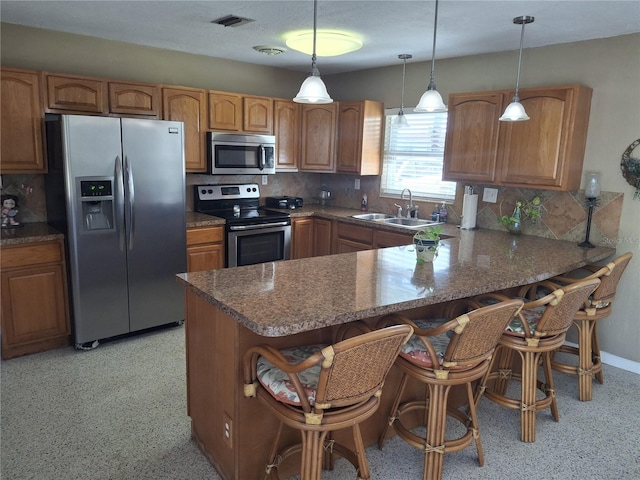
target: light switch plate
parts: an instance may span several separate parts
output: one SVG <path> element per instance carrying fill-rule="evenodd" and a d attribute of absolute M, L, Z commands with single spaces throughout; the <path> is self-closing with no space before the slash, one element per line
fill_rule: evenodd
<path fill-rule="evenodd" d="M 355 179 L 354 184 L 354 188 L 355 190 L 359 190 L 360 188 L 360 179 L 356 178 L 358 179 Z"/>
<path fill-rule="evenodd" d="M 498 189 L 490 188 L 484 188 L 483 192 L 483 196 L 482 200 L 485 202 L 492 203 L 496 203 L 497 199 Z"/>
<path fill-rule="evenodd" d="M 262 185 L 267 185 L 268 183 L 268 176 L 266 175 L 262 175 L 262 177 L 261 181 Z"/>

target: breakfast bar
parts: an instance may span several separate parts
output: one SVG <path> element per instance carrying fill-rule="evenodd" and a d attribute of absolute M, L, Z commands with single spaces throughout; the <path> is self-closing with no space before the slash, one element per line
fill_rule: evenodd
<path fill-rule="evenodd" d="M 456 237 L 442 240 L 437 258 L 431 263 L 417 264 L 413 245 L 395 247 L 178 275 L 186 290 L 186 328 L 188 413 L 191 418 L 193 439 L 225 480 L 260 478 L 277 422 L 257 400 L 243 398 L 242 360 L 244 352 L 253 345 L 267 343 L 279 348 L 310 343 L 330 343 L 336 328 L 341 324 L 358 320 L 373 322 L 382 315 L 401 312 L 412 318 L 438 313 L 447 302 L 483 293 L 508 289 L 546 279 L 584 265 L 606 259 L 615 254 L 615 248 L 603 247 L 585 249 L 577 247 L 575 243 L 530 236 L 516 236 L 493 230 L 458 231 Z M 389 401 L 383 392 L 383 402 L 378 412 L 361 428 L 365 444 L 374 444 L 385 422 Z M 384 391 L 392 391 L 399 380 L 391 371 Z M 291 432 L 290 440 L 296 439 L 297 432 Z M 283 479 L 288 471 L 280 469 Z"/>

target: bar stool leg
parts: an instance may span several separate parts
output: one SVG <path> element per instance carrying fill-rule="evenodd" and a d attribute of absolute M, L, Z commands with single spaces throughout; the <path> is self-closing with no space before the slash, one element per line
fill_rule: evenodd
<path fill-rule="evenodd" d="M 495 363 L 496 365 L 497 375 L 491 390 L 500 395 L 504 395 L 506 391 L 512 372 L 513 351 L 509 348 L 498 346 L 495 353 L 497 356 Z"/>
<path fill-rule="evenodd" d="M 438 480 L 442 478 L 443 462 L 445 450 L 445 431 L 447 415 L 447 399 L 451 386 L 429 384 L 428 389 L 429 395 L 427 411 L 428 418 L 427 422 L 426 441 L 424 447 L 425 454 L 424 461 L 424 480 Z"/>
<path fill-rule="evenodd" d="M 551 399 L 550 406 L 553 418 L 557 423 L 559 420 L 559 413 L 555 393 L 555 388 L 552 373 L 551 352 L 545 352 L 543 355 L 543 367 L 545 378 L 546 383 L 545 394 Z"/>
<path fill-rule="evenodd" d="M 579 347 L 578 351 L 579 365 L 577 370 L 579 390 L 579 401 L 588 401 L 592 400 L 593 363 L 592 350 L 592 342 L 593 330 L 595 323 L 590 320 L 580 321 L 578 327 L 579 337 L 578 341 Z"/>
<path fill-rule="evenodd" d="M 396 397 L 392 406 L 388 420 L 384 430 L 379 438 L 378 444 L 378 448 L 382 450 L 388 434 L 397 416 L 397 413 L 401 398 L 408 380 L 408 375 L 405 373 L 403 373 Z"/>
<path fill-rule="evenodd" d="M 602 370 L 601 357 L 598 335 L 597 330 L 597 322 L 594 321 L 593 333 L 592 338 L 592 359 L 596 372 L 595 376 L 599 383 L 602 384 L 604 383 L 604 379 Z"/>
<path fill-rule="evenodd" d="M 467 394 L 469 405 L 469 414 L 471 418 L 471 423 L 472 425 L 474 438 L 476 445 L 479 463 L 480 467 L 484 465 L 484 459 L 483 450 L 480 437 L 479 431 L 479 427 L 476 410 L 476 405 L 473 393 L 473 390 L 470 383 L 467 383 Z"/>
<path fill-rule="evenodd" d="M 531 352 L 525 351 L 520 353 L 522 360 L 521 387 L 521 442 L 535 442 L 536 426 L 536 403 L 537 381 L 537 373 L 540 357 L 540 352 Z"/>
<path fill-rule="evenodd" d="M 321 476 L 324 453 L 324 441 L 328 432 L 308 431 L 302 431 L 302 450 L 301 469 L 300 480 L 321 480 Z"/>

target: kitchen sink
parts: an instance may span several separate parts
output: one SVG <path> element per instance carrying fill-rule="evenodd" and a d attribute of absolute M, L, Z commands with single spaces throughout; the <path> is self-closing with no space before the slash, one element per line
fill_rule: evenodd
<path fill-rule="evenodd" d="M 353 215 L 352 217 L 360 220 L 371 221 L 375 223 L 383 223 L 405 228 L 415 230 L 419 230 L 428 226 L 440 225 L 444 222 L 441 222 L 425 219 L 408 218 L 404 217 L 398 217 L 393 215 L 381 213 L 368 213 L 362 214 Z"/>
<path fill-rule="evenodd" d="M 392 215 L 381 213 L 366 213 L 368 214 L 363 214 L 353 215 L 352 217 L 357 219 L 364 220 L 381 220 L 394 218 L 394 216 Z"/>
<path fill-rule="evenodd" d="M 429 226 L 438 225 L 444 223 L 425 219 L 408 218 L 400 217 L 394 217 L 392 218 L 387 218 L 382 220 L 383 223 L 391 224 L 406 227 L 417 229 L 422 228 Z"/>

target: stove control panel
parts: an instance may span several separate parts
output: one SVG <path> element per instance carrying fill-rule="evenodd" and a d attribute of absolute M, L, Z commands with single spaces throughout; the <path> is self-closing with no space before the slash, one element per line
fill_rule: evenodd
<path fill-rule="evenodd" d="M 239 184 L 217 185 L 194 185 L 196 198 L 201 201 L 222 200 L 258 199 L 260 196 L 259 185 L 254 183 L 252 184 Z"/>

